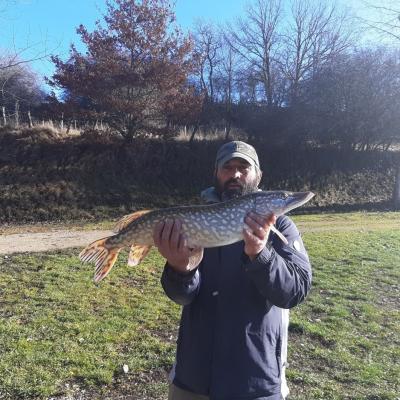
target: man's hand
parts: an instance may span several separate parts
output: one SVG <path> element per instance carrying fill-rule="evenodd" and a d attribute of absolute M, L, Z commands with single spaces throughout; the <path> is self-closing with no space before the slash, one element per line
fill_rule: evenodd
<path fill-rule="evenodd" d="M 195 265 L 191 262 L 190 257 L 201 252 L 200 263 L 202 256 L 202 249 L 190 249 L 187 245 L 187 240 L 181 233 L 182 224 L 180 220 L 168 219 L 157 224 L 153 233 L 153 238 L 155 245 L 162 256 L 167 259 L 168 265 L 177 272 L 184 274 L 188 273 L 198 265 L 198 263 Z"/>
<path fill-rule="evenodd" d="M 245 245 L 244 250 L 245 254 L 253 261 L 257 256 L 263 249 L 266 245 L 270 231 L 272 225 L 274 225 L 276 221 L 276 216 L 272 214 L 266 216 L 262 216 L 253 212 L 249 212 L 245 218 L 245 222 L 249 228 L 244 228 L 243 231 Z"/>

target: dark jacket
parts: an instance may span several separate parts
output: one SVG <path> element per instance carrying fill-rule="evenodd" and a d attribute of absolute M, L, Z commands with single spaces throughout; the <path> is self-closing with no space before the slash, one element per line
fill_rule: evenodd
<path fill-rule="evenodd" d="M 288 240 L 290 244 L 286 245 L 274 234 L 270 234 L 269 243 L 253 262 L 243 253 L 244 241 L 221 247 L 205 249 L 203 259 L 198 268 L 188 275 L 177 274 L 166 264 L 162 277 L 162 285 L 169 298 L 184 306 L 182 314 L 178 338 L 174 384 L 182 388 L 199 394 L 208 395 L 211 400 L 274 400 L 280 398 L 282 362 L 281 358 L 282 342 L 284 334 L 282 326 L 282 308 L 287 309 L 295 306 L 303 300 L 309 291 L 311 283 L 311 267 L 299 233 L 293 222 L 287 216 L 280 216 L 277 221 L 276 226 Z"/>

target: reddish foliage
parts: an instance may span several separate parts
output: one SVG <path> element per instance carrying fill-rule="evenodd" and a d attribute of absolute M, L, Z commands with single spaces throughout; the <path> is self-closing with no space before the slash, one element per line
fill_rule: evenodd
<path fill-rule="evenodd" d="M 52 57 L 57 69 L 50 82 L 54 86 L 65 90 L 67 94 L 67 104 L 73 108 L 83 102 L 88 112 L 93 112 L 111 127 L 115 128 L 126 137 L 132 137 L 144 131 L 155 132 L 165 130 L 172 123 L 190 123 L 200 110 L 202 99 L 188 83 L 188 76 L 194 71 L 195 61 L 190 37 L 185 37 L 174 24 L 175 16 L 166 0 L 117 0 L 107 2 L 108 11 L 104 18 L 104 26 L 97 20 L 96 29 L 91 33 L 82 25 L 76 30 L 87 48 L 86 54 L 81 54 L 72 44 L 68 61 L 62 61 L 58 56 Z"/>

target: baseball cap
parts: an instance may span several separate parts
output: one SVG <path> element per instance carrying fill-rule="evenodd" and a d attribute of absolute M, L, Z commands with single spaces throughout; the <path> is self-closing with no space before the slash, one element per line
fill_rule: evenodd
<path fill-rule="evenodd" d="M 254 147 L 244 142 L 240 141 L 232 141 L 225 144 L 220 147 L 217 153 L 216 160 L 216 166 L 220 167 L 226 162 L 236 157 L 244 159 L 252 165 L 259 167 L 259 161 L 258 156 Z"/>

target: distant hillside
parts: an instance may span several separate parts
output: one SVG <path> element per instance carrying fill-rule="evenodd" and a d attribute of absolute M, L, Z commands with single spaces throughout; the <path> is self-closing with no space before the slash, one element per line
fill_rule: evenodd
<path fill-rule="evenodd" d="M 190 144 L 181 141 L 137 140 L 130 143 L 109 136 L 89 135 L 66 137 L 50 129 L 28 129 L 17 131 L 2 127 L 0 131 L 0 222 L 5 223 L 64 220 L 73 219 L 94 219 L 119 216 L 136 209 L 198 202 L 199 191 L 211 184 L 216 151 L 223 141 L 200 141 Z M 264 174 L 262 186 L 266 189 L 313 190 L 317 196 L 304 211 L 311 210 L 381 209 L 389 207 L 394 183 L 391 153 L 341 151 L 336 149 L 286 148 L 271 149 L 267 143 L 255 143 L 261 161 Z"/>

